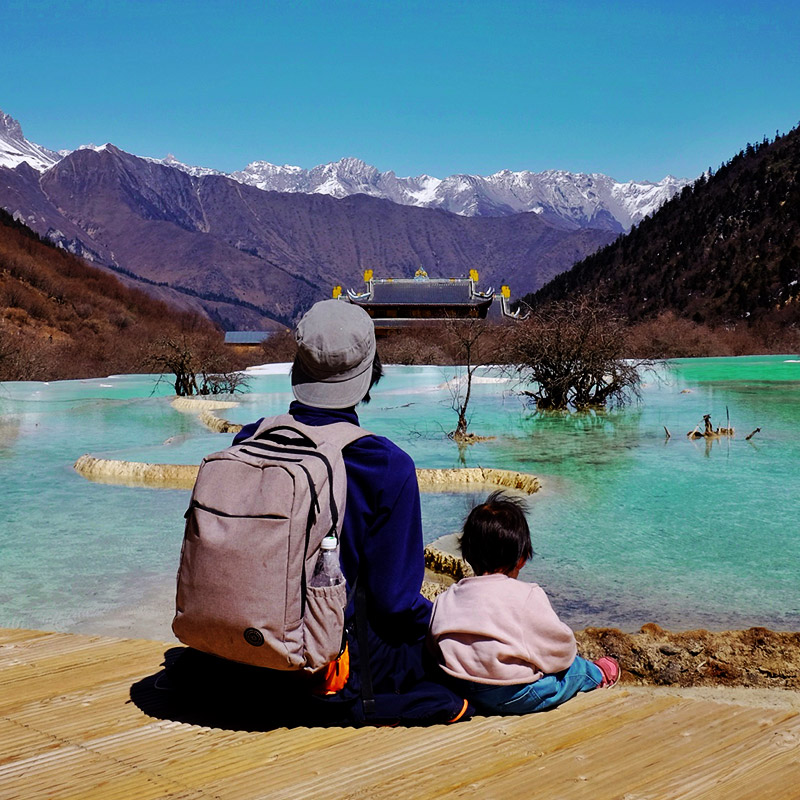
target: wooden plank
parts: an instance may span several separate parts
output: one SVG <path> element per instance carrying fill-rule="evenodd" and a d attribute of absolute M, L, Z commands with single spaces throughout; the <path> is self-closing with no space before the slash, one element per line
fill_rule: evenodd
<path fill-rule="evenodd" d="M 478 717 L 464 724 L 418 728 L 285 728 L 264 732 L 217 729 L 150 717 L 130 700 L 131 684 L 158 671 L 168 645 L 155 642 L 116 640 L 98 637 L 0 630 L 0 798 L 119 800 L 199 800 L 214 797 L 236 800 L 330 797 L 370 800 L 414 798 L 478 798 L 482 800 L 542 797 L 602 800 L 756 800 L 800 796 L 800 713 L 793 709 L 739 706 L 660 693 L 618 689 L 583 694 L 550 713 L 520 717 Z"/>
<path fill-rule="evenodd" d="M 35 638 L 52 636 L 54 634 L 44 631 L 38 631 L 23 629 L 17 629 L 13 628 L 7 629 L 0 628 L 0 651 L 1 653 L 4 645 L 12 644 L 18 642 L 27 642 Z"/>
<path fill-rule="evenodd" d="M 156 800 L 182 790 L 180 786 L 168 782 L 155 775 L 132 768 L 127 764 L 116 762 L 78 746 L 63 746 L 45 758 L 40 756 L 30 759 L 24 759 L 0 769 L 0 795 L 6 800 L 37 800 L 41 798 L 57 798 L 61 800 L 111 800 L 115 798 L 135 798 L 139 800 Z"/>
<path fill-rule="evenodd" d="M 133 678 L 157 671 L 164 649 L 169 646 L 158 643 L 63 634 L 53 634 L 43 637 L 34 637 L 30 641 L 17 643 L 12 650 L 4 649 L 0 654 L 0 682 L 14 686 L 14 693 L 5 693 L 0 700 L 0 712 L 5 713 L 33 701 L 49 698 L 56 696 L 99 686 L 105 682 L 127 678 Z"/>
<path fill-rule="evenodd" d="M 30 756 L 35 753 L 43 753 L 61 746 L 60 742 L 51 735 L 25 725 L 15 720 L 3 718 L 0 723 L 0 766 L 13 761 Z"/>
<path fill-rule="evenodd" d="M 122 704 L 119 699 L 127 694 L 131 680 L 127 679 L 50 698 L 39 699 L 14 709 L 13 716 L 18 723 L 29 728 L 46 729 L 59 740 L 85 741 L 152 722 L 128 698 Z"/>
<path fill-rule="evenodd" d="M 702 787 L 714 786 L 733 772 L 740 772 L 744 779 L 761 753 L 757 740 L 763 734 L 757 722 L 762 715 L 731 707 L 722 710 L 718 704 L 695 701 L 683 701 L 673 709 L 656 711 L 639 725 L 618 727 L 602 737 L 592 737 L 543 758 L 534 773 L 524 765 L 507 763 L 502 770 L 478 787 L 486 797 L 514 797 L 517 784 L 535 779 L 537 790 L 543 797 L 614 798 L 625 796 L 663 800 L 695 797 Z M 453 797 L 467 797 L 473 794 L 456 792 Z M 712 795 L 718 798 L 728 797 L 724 794 Z"/>

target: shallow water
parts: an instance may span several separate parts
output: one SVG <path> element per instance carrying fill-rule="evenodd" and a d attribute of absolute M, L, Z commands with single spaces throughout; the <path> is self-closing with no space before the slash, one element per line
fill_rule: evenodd
<path fill-rule="evenodd" d="M 575 416 L 533 413 L 513 390 L 513 384 L 488 371 L 475 386 L 471 430 L 495 438 L 460 451 L 444 434 L 456 422 L 446 381 L 454 371 L 435 367 L 392 367 L 360 414 L 364 427 L 392 438 L 411 454 L 419 467 L 492 466 L 539 474 L 546 488 L 530 500 L 529 516 L 536 555 L 522 575 L 545 586 L 561 616 L 574 627 L 612 624 L 631 630 L 650 620 L 671 628 L 765 626 L 800 630 L 800 363 L 794 355 L 730 359 L 678 360 L 648 376 L 641 402 L 621 411 Z M 0 387 L 0 625 L 65 630 L 139 602 L 150 589 L 174 581 L 188 492 L 118 487 L 87 482 L 71 466 L 83 452 L 102 457 L 170 463 L 196 463 L 207 453 L 225 446 L 231 437 L 210 432 L 192 415 L 171 408 L 168 383 L 154 388 L 154 376 L 115 376 L 103 379 L 52 383 L 6 383 Z M 291 398 L 285 374 L 256 375 L 238 407 L 218 413 L 239 423 L 283 411 Z M 426 542 L 456 530 L 477 495 L 423 495 Z M 708 443 L 685 438 L 707 412 L 715 425 L 725 425 L 728 414 L 737 436 Z M 758 426 L 763 430 L 747 443 L 744 436 Z"/>

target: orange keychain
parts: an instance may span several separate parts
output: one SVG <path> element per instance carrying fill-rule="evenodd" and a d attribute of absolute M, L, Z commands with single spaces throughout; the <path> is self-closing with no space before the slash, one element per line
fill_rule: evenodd
<path fill-rule="evenodd" d="M 339 657 L 326 665 L 325 669 L 320 671 L 321 680 L 319 685 L 315 687 L 314 693 L 318 695 L 329 695 L 334 694 L 342 689 L 346 684 L 349 677 L 350 668 L 349 655 L 349 649 L 345 643 L 345 648 Z"/>

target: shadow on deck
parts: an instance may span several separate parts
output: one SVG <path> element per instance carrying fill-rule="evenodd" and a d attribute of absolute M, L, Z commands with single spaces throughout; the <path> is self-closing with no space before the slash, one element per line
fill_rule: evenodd
<path fill-rule="evenodd" d="M 32 631 L 0 630 L 0 798 L 47 798 L 91 800 L 174 798 L 182 800 L 256 798 L 474 798 L 571 798 L 653 800 L 793 798 L 800 796 L 800 714 L 797 709 L 692 699 L 653 689 L 623 688 L 581 695 L 553 712 L 525 717 L 480 717 L 457 725 L 414 728 L 284 727 L 286 720 L 271 714 L 271 699 L 252 694 L 252 707 L 229 714 L 219 702 L 181 709 L 153 683 L 162 663 L 179 649 L 158 642 Z"/>

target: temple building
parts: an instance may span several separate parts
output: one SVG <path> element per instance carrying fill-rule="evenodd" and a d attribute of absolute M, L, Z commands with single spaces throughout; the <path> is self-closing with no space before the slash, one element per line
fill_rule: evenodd
<path fill-rule="evenodd" d="M 520 319 L 519 312 L 510 312 L 510 291 L 508 286 L 503 286 L 498 297 L 493 288 L 483 291 L 478 288 L 478 272 L 473 269 L 466 278 L 432 278 L 420 267 L 412 278 L 375 278 L 371 269 L 366 270 L 364 274 L 366 290 L 362 292 L 350 290 L 343 294 L 341 286 L 336 286 L 333 291 L 333 297 L 361 306 L 375 321 L 376 332 L 387 332 L 392 329 L 411 326 L 422 322 L 456 318 L 476 318 L 498 321 L 505 319 Z"/>

